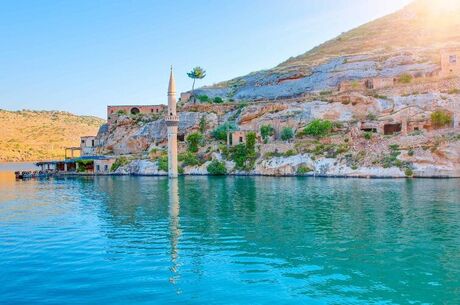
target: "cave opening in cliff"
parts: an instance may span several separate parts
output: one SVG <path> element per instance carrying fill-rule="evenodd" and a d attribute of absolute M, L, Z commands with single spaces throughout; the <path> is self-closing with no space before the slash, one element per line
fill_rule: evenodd
<path fill-rule="evenodd" d="M 401 132 L 402 128 L 402 124 L 400 123 L 396 123 L 392 124 L 385 124 L 384 127 L 384 135 L 393 135 L 394 133 Z"/>

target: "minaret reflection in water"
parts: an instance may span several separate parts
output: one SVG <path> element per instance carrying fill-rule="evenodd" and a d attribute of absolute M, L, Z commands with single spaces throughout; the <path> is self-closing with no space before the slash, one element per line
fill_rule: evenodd
<path fill-rule="evenodd" d="M 179 215 L 180 211 L 179 195 L 178 190 L 178 179 L 169 179 L 169 220 L 170 242 L 170 247 L 171 265 L 170 269 L 172 274 L 169 280 L 171 283 L 175 285 L 180 277 L 179 270 L 179 262 L 178 264 L 179 254 L 178 245 L 181 232 L 179 223 L 180 219 Z M 176 293 L 180 293 L 180 291 L 177 287 Z"/>

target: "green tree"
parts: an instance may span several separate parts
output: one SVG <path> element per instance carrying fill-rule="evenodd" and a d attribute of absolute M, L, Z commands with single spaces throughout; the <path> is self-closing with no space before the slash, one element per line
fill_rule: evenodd
<path fill-rule="evenodd" d="M 199 128 L 200 132 L 204 134 L 206 130 L 207 126 L 206 116 L 202 116 L 199 123 Z"/>
<path fill-rule="evenodd" d="M 168 156 L 162 156 L 157 160 L 158 168 L 158 169 L 162 171 L 167 172 L 169 171 L 168 164 Z"/>
<path fill-rule="evenodd" d="M 247 154 L 248 158 L 252 159 L 253 157 L 255 160 L 256 154 L 255 148 L 256 140 L 256 133 L 254 132 L 248 132 L 246 136 L 246 142 Z"/>
<path fill-rule="evenodd" d="M 195 153 L 198 152 L 199 146 L 200 145 L 201 145 L 204 139 L 204 136 L 200 133 L 198 131 L 187 136 L 186 141 L 188 145 L 188 151 L 191 152 Z"/>
<path fill-rule="evenodd" d="M 239 144 L 232 148 L 232 159 L 235 163 L 237 168 L 239 169 L 243 169 L 245 166 L 245 165 L 247 158 L 247 148 L 245 144 Z"/>
<path fill-rule="evenodd" d="M 212 135 L 215 139 L 223 141 L 226 141 L 227 137 L 227 127 L 230 132 L 236 131 L 235 130 L 237 129 L 235 124 L 227 122 L 223 124 L 218 126 L 217 128 L 213 130 Z"/>
<path fill-rule="evenodd" d="M 191 94 L 193 98 L 194 102 L 196 101 L 194 95 L 195 83 L 197 79 L 201 79 L 205 78 L 206 74 L 206 71 L 202 68 L 198 66 L 194 68 L 193 67 L 192 71 L 188 72 L 187 75 L 189 78 L 193 79 L 192 92 Z"/>
<path fill-rule="evenodd" d="M 333 127 L 332 121 L 316 119 L 311 122 L 306 126 L 304 130 L 304 134 L 316 137 L 323 137 L 329 134 Z"/>
<path fill-rule="evenodd" d="M 207 167 L 207 170 L 209 174 L 214 175 L 225 175 L 227 174 L 227 170 L 224 162 L 221 162 L 217 160 L 213 160 Z"/>
<path fill-rule="evenodd" d="M 287 141 L 293 138 L 294 137 L 294 133 L 292 128 L 288 127 L 284 127 L 281 132 L 281 138 L 283 141 Z"/>
<path fill-rule="evenodd" d="M 181 163 L 182 161 L 182 166 L 192 166 L 199 165 L 200 163 L 199 159 L 197 158 L 196 154 L 195 154 L 191 152 L 187 152 L 179 154 L 178 159 Z"/>
<path fill-rule="evenodd" d="M 215 97 L 213 101 L 214 103 L 219 104 L 223 103 L 224 102 L 222 98 L 220 97 Z"/>
<path fill-rule="evenodd" d="M 273 136 L 275 132 L 274 128 L 270 125 L 262 125 L 260 129 L 261 134 L 262 138 L 265 142 L 267 141 L 269 137 Z"/>

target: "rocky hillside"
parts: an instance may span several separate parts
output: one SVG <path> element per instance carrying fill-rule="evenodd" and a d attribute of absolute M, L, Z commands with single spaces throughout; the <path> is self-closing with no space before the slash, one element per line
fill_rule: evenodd
<path fill-rule="evenodd" d="M 404 73 L 419 74 L 428 74 L 434 72 L 439 65 L 439 50 L 445 47 L 460 45 L 460 2 L 451 0 L 416 0 L 402 10 L 364 25 L 345 33 L 299 56 L 291 58 L 272 69 L 252 73 L 248 75 L 197 90 L 197 94 L 212 97 L 217 96 L 231 100 L 252 100 L 275 99 L 299 96 L 314 92 L 318 92 L 336 88 L 343 81 L 361 79 L 371 77 L 395 77 Z"/>
<path fill-rule="evenodd" d="M 452 0 L 418 0 L 400 11 L 352 30 L 300 56 L 291 59 L 270 70 L 257 72 L 229 81 L 196 90 L 199 102 L 195 104 L 184 101 L 180 102 L 179 151 L 180 170 L 185 174 L 224 173 L 238 175 L 302 175 L 356 177 L 460 177 L 460 71 L 446 64 L 446 56 L 441 64 L 441 50 L 450 46 L 449 55 L 455 65 L 460 52 L 460 2 Z M 104 132 L 99 134 L 99 153 L 113 155 L 119 158 L 116 174 L 165 175 L 167 170 L 166 125 L 161 117 L 143 117 L 126 115 L 121 117 Z M 233 135 L 234 143 L 227 143 L 227 132 Z M 219 96 L 224 100 L 212 99 L 219 102 L 209 103 L 210 98 Z"/>
<path fill-rule="evenodd" d="M 78 116 L 66 112 L 50 111 L 32 111 L 28 110 L 16 111 L 8 111 L 0 109 L 0 162 L 17 161 L 31 161 L 44 160 L 64 157 L 64 147 L 79 146 L 80 140 L 80 136 L 91 135 L 95 135 L 104 121 L 100 118 L 88 116 Z"/>

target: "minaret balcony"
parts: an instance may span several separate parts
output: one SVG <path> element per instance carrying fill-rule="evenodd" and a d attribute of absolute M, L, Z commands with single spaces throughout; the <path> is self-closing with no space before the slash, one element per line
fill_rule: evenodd
<path fill-rule="evenodd" d="M 166 122 L 177 123 L 179 122 L 179 115 L 169 115 L 165 117 L 165 120 Z"/>

